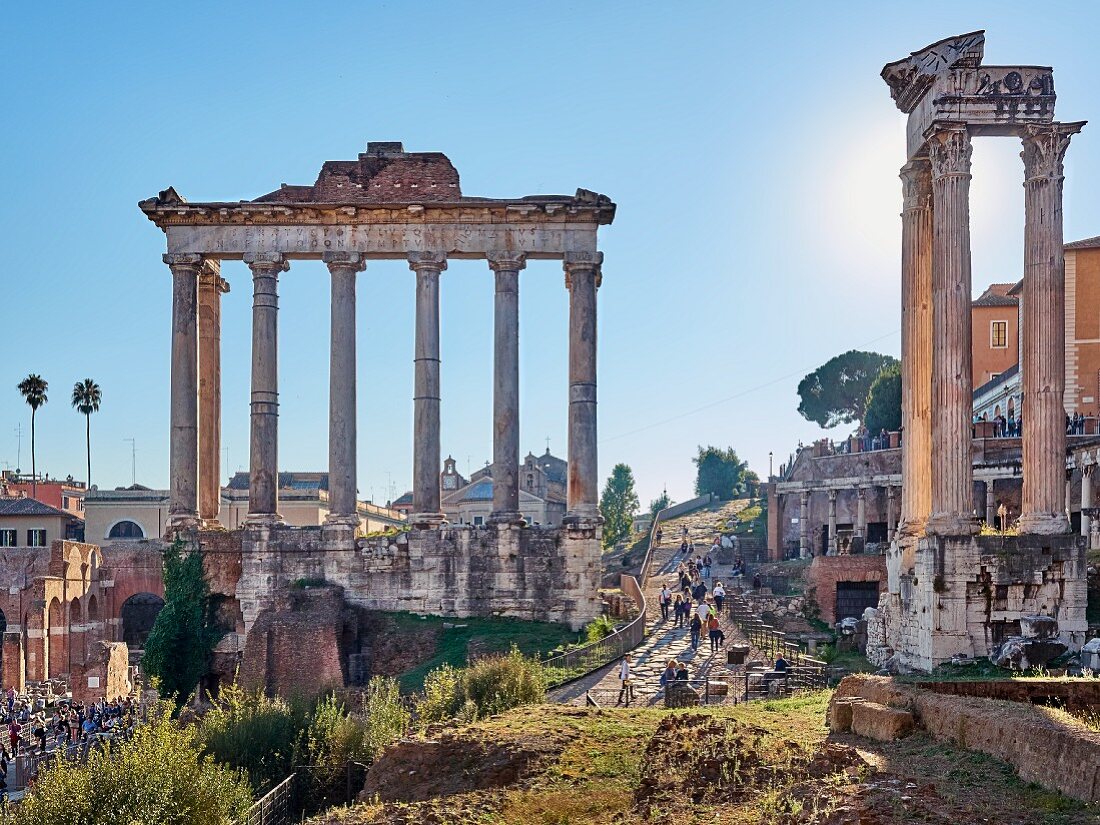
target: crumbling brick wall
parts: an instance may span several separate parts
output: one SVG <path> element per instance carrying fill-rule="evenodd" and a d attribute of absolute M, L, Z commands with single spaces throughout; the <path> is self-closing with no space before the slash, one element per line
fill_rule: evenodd
<path fill-rule="evenodd" d="M 83 666 L 74 666 L 71 676 L 71 688 L 74 702 L 93 702 L 103 699 L 108 701 L 125 697 L 129 694 L 131 686 L 129 682 L 129 652 L 126 644 L 122 642 L 97 642 L 89 651 L 86 662 Z"/>
<path fill-rule="evenodd" d="M 879 555 L 849 555 L 847 556 L 815 556 L 805 576 L 807 587 L 807 593 L 811 594 L 820 611 L 820 618 L 829 624 L 836 623 L 837 582 L 880 582 L 880 593 L 885 591 L 887 582 L 886 557 Z"/>

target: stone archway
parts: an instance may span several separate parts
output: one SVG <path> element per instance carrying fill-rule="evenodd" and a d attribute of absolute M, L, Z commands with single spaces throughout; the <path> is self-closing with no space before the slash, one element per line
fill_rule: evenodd
<path fill-rule="evenodd" d="M 120 613 L 122 639 L 131 650 L 144 648 L 145 642 L 152 628 L 156 618 L 165 603 L 163 598 L 151 593 L 138 593 L 129 597 L 121 606 Z"/>
<path fill-rule="evenodd" d="M 56 678 L 68 673 L 68 628 L 65 619 L 65 611 L 60 600 L 56 596 L 50 600 L 47 612 L 47 620 L 45 652 L 45 670 L 47 678 Z"/>
<path fill-rule="evenodd" d="M 83 665 L 86 657 L 86 631 L 84 623 L 83 610 L 79 599 L 73 597 L 69 607 L 69 673 L 72 673 L 72 665 Z"/>

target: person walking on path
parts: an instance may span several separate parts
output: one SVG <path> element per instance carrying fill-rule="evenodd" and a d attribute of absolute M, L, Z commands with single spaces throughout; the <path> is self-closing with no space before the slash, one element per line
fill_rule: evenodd
<path fill-rule="evenodd" d="M 697 651 L 700 643 L 700 636 L 703 625 L 698 610 L 692 613 L 690 624 L 690 644 L 693 651 Z"/>
<path fill-rule="evenodd" d="M 689 603 L 685 601 L 681 594 L 676 594 L 673 607 L 676 621 L 676 628 L 684 628 L 687 617 L 687 610 Z"/>
<path fill-rule="evenodd" d="M 725 590 L 721 581 L 718 581 L 715 586 L 712 592 L 716 609 L 719 614 L 722 612 L 725 595 Z"/>
<path fill-rule="evenodd" d="M 718 651 L 721 641 L 722 633 L 718 617 L 712 612 L 707 622 L 708 636 L 710 644 L 710 651 L 712 655 Z"/>
<path fill-rule="evenodd" d="M 621 683 L 621 687 L 616 705 L 623 704 L 625 696 L 625 706 L 629 706 L 634 697 L 633 684 L 631 676 L 631 658 L 630 654 L 625 654 L 620 665 L 619 678 Z"/>
<path fill-rule="evenodd" d="M 669 619 L 669 611 L 672 598 L 672 593 L 667 584 L 662 587 L 659 596 L 659 603 L 662 616 L 662 621 L 667 622 Z"/>

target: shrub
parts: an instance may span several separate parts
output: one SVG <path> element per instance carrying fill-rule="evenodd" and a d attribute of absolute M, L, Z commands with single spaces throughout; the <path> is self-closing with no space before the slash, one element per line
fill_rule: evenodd
<path fill-rule="evenodd" d="M 591 622 L 585 628 L 585 643 L 594 643 L 612 634 L 615 629 L 615 623 L 608 615 L 601 615 Z"/>
<path fill-rule="evenodd" d="M 196 727 L 181 728 L 164 713 L 159 719 L 136 729 L 132 741 L 103 751 L 92 751 L 84 764 L 75 760 L 59 760 L 44 770 L 21 804 L 9 811 L 11 825 L 114 825 L 118 823 L 157 823 L 161 825 L 219 825 L 231 821 L 242 821 L 252 801 L 248 783 L 243 773 L 218 765 L 201 751 Z"/>
<path fill-rule="evenodd" d="M 544 701 L 548 675 L 536 659 L 526 657 L 514 646 L 509 654 L 485 658 L 463 669 L 445 667 L 431 672 L 425 682 L 425 697 L 417 707 L 422 724 L 456 718 L 464 722 L 471 722 L 522 705 L 540 703 Z"/>
<path fill-rule="evenodd" d="M 292 771 L 304 753 L 304 734 L 309 722 L 308 708 L 298 703 L 292 704 L 281 698 L 268 698 L 260 692 L 247 693 L 235 684 L 223 688 L 215 705 L 203 718 L 199 726 L 199 740 L 205 752 L 221 763 L 246 770 L 254 789 L 261 792 L 279 783 Z"/>

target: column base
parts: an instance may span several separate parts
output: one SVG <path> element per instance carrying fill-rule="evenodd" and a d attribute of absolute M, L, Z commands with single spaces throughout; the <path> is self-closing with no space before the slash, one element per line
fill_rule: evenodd
<path fill-rule="evenodd" d="M 1055 513 L 1025 513 L 1021 515 L 1018 524 L 1019 534 L 1042 535 L 1058 535 L 1070 533 L 1070 523 L 1063 511 Z"/>
<path fill-rule="evenodd" d="M 410 514 L 408 521 L 411 526 L 417 529 L 439 529 L 446 521 L 445 514 L 436 512 L 437 513 L 418 513 Z"/>
<path fill-rule="evenodd" d="M 890 541 L 910 538 L 918 538 L 924 536 L 926 532 L 926 522 L 916 520 L 908 521 L 899 522 Z"/>
<path fill-rule="evenodd" d="M 326 517 L 322 526 L 329 527 L 345 527 L 358 528 L 360 521 L 358 516 L 354 514 L 339 514 L 330 512 Z"/>
<path fill-rule="evenodd" d="M 489 517 L 488 524 L 496 526 L 526 526 L 527 522 L 522 513 L 514 511 L 502 511 L 498 512 L 494 511 Z"/>
<path fill-rule="evenodd" d="M 943 512 L 941 513 L 933 513 L 929 518 L 925 526 L 926 534 L 941 536 L 958 536 L 975 535 L 980 532 L 980 527 L 975 517 L 970 514 L 962 513 Z"/>
<path fill-rule="evenodd" d="M 201 519 L 201 529 L 206 530 L 224 530 L 225 528 L 217 517 L 210 519 Z"/>
<path fill-rule="evenodd" d="M 282 515 L 275 513 L 248 513 L 243 522 L 244 527 L 272 527 L 285 524 Z"/>
<path fill-rule="evenodd" d="M 562 526 L 568 529 L 593 529 L 602 526 L 604 520 L 597 509 L 593 512 L 586 509 L 567 512 L 562 521 Z"/>
<path fill-rule="evenodd" d="M 172 533 L 199 529 L 201 522 L 196 511 L 192 513 L 181 513 L 169 514 L 165 529 L 167 533 Z"/>

